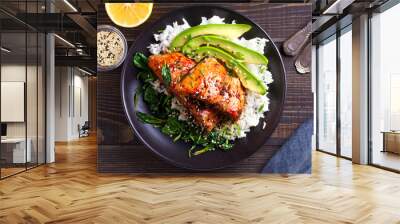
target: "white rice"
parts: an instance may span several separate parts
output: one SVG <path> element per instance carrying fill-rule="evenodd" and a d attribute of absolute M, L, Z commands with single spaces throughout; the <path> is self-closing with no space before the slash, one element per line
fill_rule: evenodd
<path fill-rule="evenodd" d="M 171 41 L 173 40 L 175 36 L 184 30 L 190 28 L 190 26 L 184 18 L 183 20 L 183 24 L 180 24 L 180 25 L 176 22 L 174 22 L 171 27 L 171 25 L 167 25 L 163 31 L 158 34 L 154 34 L 154 36 L 155 40 L 160 43 L 158 43 L 152 44 L 148 47 L 151 54 L 160 54 L 161 52 L 165 52 L 167 51 Z"/>
<path fill-rule="evenodd" d="M 226 19 L 224 18 L 222 18 L 218 16 L 213 16 L 207 19 L 206 17 L 201 17 L 202 22 L 201 20 L 200 26 L 201 25 L 214 24 L 225 24 L 224 20 Z"/>
<path fill-rule="evenodd" d="M 228 124 L 220 129 L 229 130 L 226 135 L 231 139 L 233 139 L 245 137 L 250 130 L 250 128 L 258 125 L 260 120 L 264 115 L 265 112 L 269 110 L 269 100 L 267 95 L 261 95 L 255 92 L 246 89 L 246 103 L 239 120 L 232 124 Z M 148 46 L 150 53 L 157 54 L 168 52 L 168 48 L 174 37 L 184 30 L 191 27 L 184 18 L 182 24 L 175 22 L 171 25 L 167 25 L 163 31 L 154 35 L 156 42 Z M 258 52 L 264 55 L 264 50 L 268 40 L 264 38 L 257 38 L 259 37 L 247 40 L 243 38 L 231 40 L 239 44 Z M 265 65 L 246 64 L 251 72 L 259 77 L 267 85 L 273 82 L 272 75 L 267 69 Z M 182 106 L 176 98 L 173 98 L 172 103 L 172 108 L 178 110 L 180 114 L 179 117 L 180 120 L 186 120 L 189 118 L 189 114 L 185 107 Z M 212 24 L 226 24 L 225 19 L 217 16 L 213 16 L 209 18 L 202 17 L 201 25 Z M 161 84 L 157 79 L 153 84 L 153 85 L 158 92 L 167 93 L 166 89 Z M 264 128 L 266 124 L 264 122 L 263 127 Z M 234 24 L 235 20 L 230 23 Z"/>
<path fill-rule="evenodd" d="M 233 41 L 243 46 L 258 52 L 259 53 L 264 54 L 264 49 L 268 40 L 264 38 L 259 38 L 257 37 L 252 39 L 246 40 L 246 39 L 242 37 L 242 38 L 234 40 Z"/>

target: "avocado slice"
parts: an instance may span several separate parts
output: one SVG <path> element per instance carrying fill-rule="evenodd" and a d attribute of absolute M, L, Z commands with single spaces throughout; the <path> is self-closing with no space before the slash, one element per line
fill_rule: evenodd
<path fill-rule="evenodd" d="M 261 64 L 268 65 L 268 59 L 264 55 L 257 52 L 251 49 L 244 47 L 225 38 L 220 36 L 212 35 L 205 35 L 203 36 L 199 36 L 192 39 L 187 42 L 182 49 L 182 53 L 189 54 L 198 48 L 202 45 L 210 45 L 218 47 L 230 53 L 234 57 L 244 62 L 252 64 Z"/>
<path fill-rule="evenodd" d="M 263 95 L 267 93 L 267 87 L 263 81 L 258 78 L 258 77 L 251 73 L 245 65 L 238 61 L 228 53 L 220 49 L 210 46 L 204 46 L 197 49 L 194 53 L 197 61 L 205 57 L 210 56 L 214 57 L 223 61 L 224 61 L 228 68 L 232 69 L 239 78 L 243 86 L 248 89 L 256 92 Z"/>
<path fill-rule="evenodd" d="M 212 34 L 219 35 L 229 38 L 237 38 L 239 37 L 251 29 L 251 26 L 247 24 L 208 24 L 206 25 L 200 25 L 189 28 L 183 31 L 176 36 L 172 41 L 170 45 L 170 49 L 177 50 L 181 48 L 186 42 L 192 38 L 202 35 Z"/>

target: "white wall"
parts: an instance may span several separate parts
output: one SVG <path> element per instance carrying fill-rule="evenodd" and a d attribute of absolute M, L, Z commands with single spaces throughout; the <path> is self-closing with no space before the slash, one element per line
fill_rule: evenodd
<path fill-rule="evenodd" d="M 29 140 L 32 153 L 32 161 L 36 163 L 36 158 L 39 158 L 38 162 L 43 163 L 44 161 L 44 133 L 45 135 L 44 126 L 44 98 L 43 79 L 44 75 L 41 66 L 38 67 L 29 65 L 25 68 L 25 64 L 20 64 L 15 63 L 11 64 L 2 64 L 1 69 L 1 82 L 24 82 L 26 85 L 26 108 L 25 105 L 21 108 L 23 113 L 27 115 L 26 120 L 21 122 L 6 122 L 7 126 L 7 138 L 25 138 L 25 134 Z M 12 109 L 10 108 L 1 108 L 2 111 Z M 37 151 L 40 155 L 37 157 Z"/>
<path fill-rule="evenodd" d="M 6 81 L 4 82 L 12 81 L 25 82 L 25 73 L 26 75 L 25 67 L 25 63 L 24 65 L 14 64 L 6 64 L 1 66 L 1 81 Z M 13 122 L 11 123 L 7 123 L 7 136 L 10 137 L 25 137 L 25 123 L 23 122 Z M 7 108 L 1 108 L 1 110 L 5 110 Z M 32 69 L 28 67 L 28 70 Z"/>
<path fill-rule="evenodd" d="M 36 77 L 36 66 L 29 66 L 25 67 L 25 64 L 21 65 L 22 64 L 3 64 L 1 67 L 1 81 L 6 82 L 26 82 L 25 78 L 26 76 L 26 68 L 28 73 L 29 85 L 33 85 L 36 86 L 36 80 L 32 80 L 29 74 L 34 74 Z M 25 122 L 7 122 L 7 137 L 25 137 Z M 35 107 L 37 106 L 36 101 L 36 88 L 27 88 L 27 95 L 28 99 L 27 100 L 28 106 Z M 35 125 L 34 129 L 36 129 L 36 113 L 27 113 L 28 122 L 34 122 L 35 124 L 28 124 L 28 130 L 31 126 Z M 8 108 L 1 108 L 1 110 L 5 110 Z M 28 131 L 28 138 L 30 132 Z M 34 104 L 30 103 L 34 102 Z"/>
<path fill-rule="evenodd" d="M 25 120 L 24 116 L 25 100 L 25 82 L 7 82 L 1 81 L 1 108 L 7 108 L 1 111 L 1 122 L 24 122 Z"/>
<path fill-rule="evenodd" d="M 79 125 L 77 124 L 83 125 L 85 121 L 88 121 L 88 77 L 86 76 L 82 76 L 83 73 L 82 73 L 78 70 L 75 70 L 74 81 L 73 86 L 74 84 L 74 93 L 73 91 L 74 97 L 74 108 L 72 109 L 73 115 L 72 124 L 72 128 L 71 133 L 75 138 L 79 135 L 77 126 Z M 78 71 L 78 75 L 75 73 Z"/>
<path fill-rule="evenodd" d="M 88 78 L 81 72 L 78 69 L 70 67 L 56 67 L 55 76 L 56 76 L 55 91 L 55 141 L 68 141 L 79 138 L 78 125 L 83 125 L 85 121 L 88 121 Z"/>
<path fill-rule="evenodd" d="M 68 141 L 69 126 L 68 122 L 69 112 L 69 102 L 68 104 L 69 98 L 68 94 L 69 92 L 70 79 L 69 74 L 69 67 L 56 67 L 55 70 L 55 141 Z"/>

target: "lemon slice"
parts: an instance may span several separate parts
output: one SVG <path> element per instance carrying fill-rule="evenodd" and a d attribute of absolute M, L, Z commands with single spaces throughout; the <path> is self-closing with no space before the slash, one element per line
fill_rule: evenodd
<path fill-rule="evenodd" d="M 153 6 L 153 3 L 105 3 L 105 8 L 108 15 L 111 20 L 116 24 L 122 27 L 130 28 L 139 26 L 147 20 L 151 14 Z"/>

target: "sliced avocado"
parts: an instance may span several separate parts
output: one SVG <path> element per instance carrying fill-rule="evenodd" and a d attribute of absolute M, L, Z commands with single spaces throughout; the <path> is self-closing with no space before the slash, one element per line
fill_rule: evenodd
<path fill-rule="evenodd" d="M 230 53 L 234 57 L 244 62 L 252 64 L 261 64 L 268 65 L 268 59 L 264 55 L 257 52 L 251 49 L 244 47 L 225 38 L 220 36 L 210 35 L 205 35 L 203 36 L 199 36 L 192 39 L 187 42 L 182 49 L 182 53 L 189 54 L 198 48 L 202 45 L 210 45 L 218 47 Z"/>
<path fill-rule="evenodd" d="M 217 58 L 225 62 L 228 68 L 232 69 L 239 78 L 244 87 L 248 89 L 256 92 L 263 95 L 267 92 L 267 88 L 264 82 L 258 78 L 258 77 L 251 73 L 245 65 L 238 61 L 228 53 L 220 49 L 214 47 L 208 46 L 204 46 L 195 50 L 196 59 L 199 60 L 205 57 L 210 56 Z"/>
<path fill-rule="evenodd" d="M 206 25 L 200 25 L 189 28 L 183 31 L 176 36 L 172 41 L 170 45 L 170 49 L 177 50 L 181 48 L 186 42 L 192 38 L 202 35 L 212 34 L 219 35 L 230 38 L 237 38 L 239 37 L 251 29 L 251 26 L 247 24 L 208 24 Z"/>

